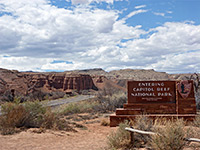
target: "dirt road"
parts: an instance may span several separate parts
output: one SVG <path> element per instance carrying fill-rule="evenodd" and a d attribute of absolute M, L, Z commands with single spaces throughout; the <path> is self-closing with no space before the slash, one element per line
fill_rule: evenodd
<path fill-rule="evenodd" d="M 43 104 L 51 107 L 55 107 L 60 105 L 74 102 L 77 102 L 89 99 L 89 98 L 93 98 L 96 96 L 92 95 L 79 95 L 77 96 L 71 97 L 62 99 L 54 100 L 46 101 L 42 102 Z M 0 108 L 0 115 L 2 114 L 1 111 L 1 105 Z"/>
<path fill-rule="evenodd" d="M 47 102 L 47 106 L 53 107 L 68 103 L 76 102 L 86 100 L 90 98 L 94 98 L 96 96 L 90 95 L 79 95 L 77 96 L 63 99 L 53 100 Z"/>

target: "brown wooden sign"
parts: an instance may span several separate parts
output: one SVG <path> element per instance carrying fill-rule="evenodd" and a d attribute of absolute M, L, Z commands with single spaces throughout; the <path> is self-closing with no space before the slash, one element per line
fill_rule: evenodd
<path fill-rule="evenodd" d="M 128 103 L 149 103 L 164 102 L 175 103 L 176 97 L 175 99 L 176 93 L 176 82 L 174 81 L 128 81 Z"/>
<path fill-rule="evenodd" d="M 144 115 L 154 119 L 161 117 L 164 117 L 168 119 L 177 118 L 182 118 L 187 121 L 193 121 L 196 116 L 196 104 L 195 100 L 194 91 L 193 80 L 187 81 L 128 81 L 127 86 L 128 84 L 128 103 L 124 104 L 122 108 L 116 109 L 116 115 L 110 115 L 110 126 L 113 127 L 117 125 L 125 120 L 133 120 L 140 115 Z"/>

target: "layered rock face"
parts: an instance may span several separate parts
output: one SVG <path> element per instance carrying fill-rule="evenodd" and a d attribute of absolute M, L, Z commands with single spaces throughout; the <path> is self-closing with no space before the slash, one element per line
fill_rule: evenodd
<path fill-rule="evenodd" d="M 164 72 L 157 72 L 152 69 L 147 70 L 141 69 L 127 69 L 115 70 L 108 72 L 105 71 L 99 68 L 95 68 L 97 69 L 79 70 L 71 71 L 71 72 L 84 74 L 88 74 L 92 76 L 95 76 L 95 78 L 101 77 L 103 78 L 98 80 L 97 83 L 98 85 L 100 80 L 101 81 L 105 76 L 109 81 L 113 82 L 119 86 L 126 88 L 126 84 L 128 80 L 142 81 L 143 80 L 171 80 L 170 75 Z"/>
<path fill-rule="evenodd" d="M 75 74 L 57 73 L 51 73 L 46 75 L 44 74 L 30 74 L 24 78 L 27 78 L 28 82 L 28 88 L 29 86 L 28 92 L 31 92 L 31 90 L 37 89 L 41 88 L 42 90 L 47 92 L 56 91 L 63 91 L 63 92 L 71 90 L 75 90 L 79 91 L 93 89 L 93 90 L 97 90 L 97 89 L 94 84 L 90 75 Z"/>
<path fill-rule="evenodd" d="M 15 90 L 15 93 L 19 93 L 21 95 L 26 95 L 38 90 L 40 90 L 44 92 L 49 92 L 58 91 L 65 92 L 73 90 L 79 91 L 93 89 L 93 90 L 97 90 L 96 86 L 94 84 L 91 76 L 89 75 L 84 74 L 60 73 L 26 73 L 14 71 L 12 71 L 4 69 L 0 69 L 0 95 L 4 94 L 7 91 Z"/>

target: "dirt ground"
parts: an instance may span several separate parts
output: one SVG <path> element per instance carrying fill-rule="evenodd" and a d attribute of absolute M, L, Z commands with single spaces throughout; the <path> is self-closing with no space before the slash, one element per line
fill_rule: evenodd
<path fill-rule="evenodd" d="M 88 121 L 87 119 L 83 121 L 79 118 L 85 118 L 89 117 L 87 115 L 79 117 L 75 117 L 77 118 L 76 123 L 75 121 L 77 127 L 74 129 L 78 132 L 72 132 L 47 130 L 44 132 L 40 133 L 40 129 L 31 129 L 12 135 L 0 135 L 0 150 L 105 150 L 107 146 L 107 137 L 111 132 L 116 131 L 118 127 L 111 128 L 108 126 L 102 126 L 101 124 L 101 120 L 103 119 L 105 120 L 109 118 L 104 118 L 104 117 L 89 119 Z M 186 148 L 183 150 L 200 150 L 200 148 L 195 149 L 193 148 Z M 143 148 L 139 150 L 147 150 Z"/>
<path fill-rule="evenodd" d="M 95 123 L 91 125 L 86 126 L 89 128 L 84 130 L 82 129 L 75 133 L 71 132 L 45 131 L 47 132 L 39 134 L 37 133 L 32 133 L 33 129 L 27 130 L 29 131 L 18 133 L 20 134 L 5 136 L 0 136 L 0 149 L 3 150 L 97 150 L 104 149 L 106 145 L 106 136 L 109 134 L 110 130 L 114 130 L 114 128 L 110 129 L 109 127 L 100 126 L 99 123 Z"/>
<path fill-rule="evenodd" d="M 107 142 L 107 135 L 111 132 L 116 130 L 118 128 L 111 128 L 108 126 L 102 126 L 100 123 L 99 119 L 97 118 L 84 123 L 80 122 L 83 127 L 75 128 L 78 132 L 55 131 L 49 130 L 43 133 L 35 133 L 40 130 L 38 129 L 30 129 L 26 131 L 12 135 L 0 135 L 0 150 L 100 150 L 104 149 L 107 145 L 106 140 Z"/>

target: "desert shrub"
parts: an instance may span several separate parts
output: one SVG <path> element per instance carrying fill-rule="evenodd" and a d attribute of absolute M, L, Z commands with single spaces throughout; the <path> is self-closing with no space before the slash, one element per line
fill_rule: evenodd
<path fill-rule="evenodd" d="M 64 105 L 62 109 L 61 108 L 59 113 L 58 111 L 58 113 L 66 115 L 71 114 L 82 113 L 89 112 L 93 112 L 95 107 L 98 105 L 95 101 L 87 100 L 89 101 L 84 101 L 80 102 L 70 103 L 66 105 Z"/>
<path fill-rule="evenodd" d="M 10 90 L 6 90 L 8 91 L 5 91 L 2 97 L 2 101 L 11 102 L 15 101 L 14 100 L 14 98 Z"/>
<path fill-rule="evenodd" d="M 182 150 L 186 144 L 186 143 L 184 140 L 184 139 L 186 132 L 184 129 L 184 122 L 182 119 L 178 119 L 176 120 L 169 120 L 164 123 L 164 126 L 158 124 L 155 126 L 155 130 L 158 134 L 152 136 L 151 144 L 153 149 L 158 150 Z"/>
<path fill-rule="evenodd" d="M 130 140 L 130 133 L 124 129 L 127 127 L 129 127 L 129 122 L 127 121 L 123 122 L 125 123 L 121 123 L 120 122 L 119 127 L 116 132 L 112 132 L 107 138 L 108 145 L 110 149 L 114 149 L 125 148 L 131 147 Z"/>
<path fill-rule="evenodd" d="M 200 128 L 200 115 L 198 115 L 198 117 L 197 115 L 192 123 L 193 126 L 198 127 Z"/>
<path fill-rule="evenodd" d="M 20 131 L 15 128 L 20 127 L 24 125 L 26 118 L 27 117 L 25 109 L 21 106 L 18 105 L 14 103 L 7 103 L 3 105 L 1 110 L 2 114 L 0 117 L 0 130 L 1 134 L 5 135 L 10 134 L 12 134 L 17 132 Z"/>
<path fill-rule="evenodd" d="M 41 91 L 42 90 L 37 90 L 35 91 L 34 91 L 28 95 L 27 96 L 27 100 L 29 101 L 40 100 L 40 101 L 45 99 L 45 98 L 47 94 Z"/>
<path fill-rule="evenodd" d="M 48 99 L 56 99 L 63 98 L 65 96 L 65 92 L 61 92 L 57 91 L 58 92 L 52 92 L 48 94 Z"/>
<path fill-rule="evenodd" d="M 18 95 L 14 97 L 14 101 L 12 102 L 17 103 L 22 103 L 27 101 L 27 97 L 20 95 L 22 96 Z"/>
<path fill-rule="evenodd" d="M 26 120 L 25 127 L 29 127 L 27 128 L 34 127 L 40 127 L 44 120 L 43 121 L 44 117 L 44 116 L 47 111 L 47 107 L 43 106 L 42 104 L 37 101 L 33 102 L 28 102 L 24 104 L 24 107 L 27 113 L 28 117 Z"/>
<path fill-rule="evenodd" d="M 76 131 L 71 127 L 70 127 L 66 121 L 67 120 L 60 119 L 58 115 L 53 113 L 49 110 L 44 114 L 44 116 L 43 121 L 41 125 L 42 128 L 49 129 L 59 130 L 72 131 Z"/>
<path fill-rule="evenodd" d="M 71 103 L 67 105 L 64 109 L 62 113 L 66 115 L 71 114 L 80 113 L 82 108 L 80 107 L 81 106 L 76 103 Z"/>
<path fill-rule="evenodd" d="M 127 101 L 127 96 L 125 92 L 119 92 L 117 93 L 112 95 L 111 100 L 111 105 L 114 107 L 111 109 L 115 111 L 117 107 L 118 108 L 122 108 L 124 103 L 128 102 Z"/>
<path fill-rule="evenodd" d="M 83 95 L 89 95 L 90 93 L 90 91 L 88 90 L 83 90 L 79 92 Z"/>
<path fill-rule="evenodd" d="M 144 115 L 141 115 L 137 116 L 134 120 L 134 122 L 132 119 L 131 123 L 134 128 L 145 131 L 152 131 L 153 129 L 153 124 L 154 126 L 153 121 L 153 120 Z"/>
<path fill-rule="evenodd" d="M 118 93 L 119 91 L 120 90 L 113 87 L 111 88 L 105 88 L 99 91 L 97 95 L 98 97 L 111 96 L 115 93 Z"/>
<path fill-rule="evenodd" d="M 27 102 L 23 104 L 17 103 L 5 103 L 2 107 L 2 114 L 0 117 L 0 128 L 1 134 L 12 134 L 19 130 L 21 128 L 36 128 L 55 129 L 61 129 L 65 130 L 70 128 L 64 120 L 60 120 L 58 116 L 55 114 L 48 108 L 42 105 L 41 103 L 37 102 Z"/>
<path fill-rule="evenodd" d="M 103 112 L 113 111 L 117 108 L 123 107 L 123 105 L 126 101 L 127 100 L 126 95 L 125 93 L 121 92 L 117 93 L 116 93 L 111 96 L 107 96 L 100 98 L 85 100 L 86 101 L 72 103 L 65 105 L 61 108 L 60 108 L 58 113 L 64 114 L 65 115 L 78 113 L 93 112 L 95 113 L 100 112 L 105 113 Z"/>
<path fill-rule="evenodd" d="M 110 124 L 109 120 L 106 118 L 105 118 L 101 120 L 100 124 L 103 126 L 109 126 Z"/>
<path fill-rule="evenodd" d="M 131 124 L 133 127 L 133 128 L 144 131 L 153 131 L 153 125 L 154 127 L 152 119 L 149 118 L 143 115 L 140 116 L 138 116 L 133 120 L 131 120 Z M 146 135 L 135 133 L 134 136 L 134 146 L 137 147 L 142 147 L 146 145 L 144 144 L 146 144 L 151 140 L 151 136 L 150 135 Z"/>
<path fill-rule="evenodd" d="M 0 126 L 4 126 L 9 128 L 20 127 L 24 125 L 27 117 L 28 117 L 25 109 L 22 105 L 18 105 L 13 103 L 7 103 L 3 105 L 2 106 L 2 111 L 1 109 L 3 116 L 2 114 Z"/>
<path fill-rule="evenodd" d="M 98 111 L 104 112 L 111 111 L 115 111 L 117 107 L 118 108 L 122 108 L 124 103 L 126 103 L 127 99 L 126 93 L 121 91 L 116 93 L 115 93 L 111 95 L 102 96 L 98 96 L 96 100 L 97 101 L 99 105 L 95 108 Z"/>

